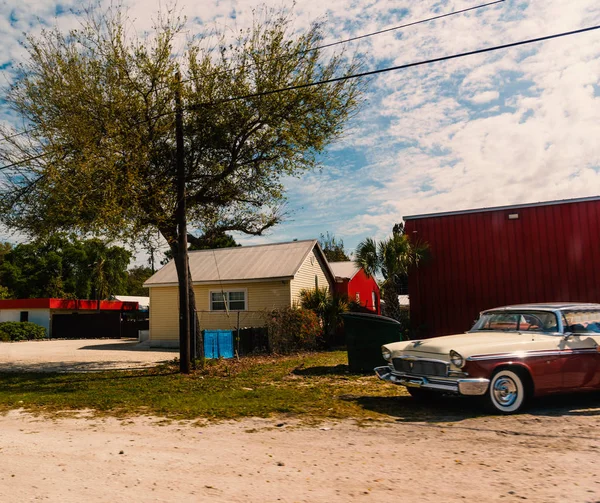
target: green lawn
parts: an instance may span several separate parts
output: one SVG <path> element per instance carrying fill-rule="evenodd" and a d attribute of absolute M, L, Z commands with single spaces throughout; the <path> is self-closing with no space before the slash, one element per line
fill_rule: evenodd
<path fill-rule="evenodd" d="M 392 397 L 406 394 L 402 388 L 382 382 L 373 376 L 348 373 L 346 352 L 322 352 L 283 357 L 249 357 L 239 360 L 208 361 L 206 368 L 190 375 L 179 375 L 177 363 L 142 371 L 65 374 L 0 374 L 0 412 L 20 407 L 32 412 L 54 413 L 90 409 L 99 413 L 119 416 L 147 414 L 176 419 L 192 419 L 197 418 L 224 419 L 289 413 L 304 418 L 380 417 L 397 402 Z"/>

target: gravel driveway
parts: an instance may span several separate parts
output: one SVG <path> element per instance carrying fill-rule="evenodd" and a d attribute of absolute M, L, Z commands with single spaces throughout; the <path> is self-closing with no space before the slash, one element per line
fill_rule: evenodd
<path fill-rule="evenodd" d="M 102 339 L 100 340 L 52 340 L 13 342 L 0 342 L 0 372 L 25 372 L 80 372 L 125 369 L 133 369 L 153 366 L 158 363 L 174 359 L 179 356 L 178 350 L 160 349 L 151 349 L 133 339 Z"/>

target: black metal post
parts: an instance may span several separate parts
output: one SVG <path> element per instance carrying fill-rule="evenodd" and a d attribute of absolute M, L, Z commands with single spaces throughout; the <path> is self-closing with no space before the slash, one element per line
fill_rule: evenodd
<path fill-rule="evenodd" d="M 181 102 L 181 77 L 177 72 L 177 86 L 175 92 L 176 159 L 177 173 L 177 204 L 176 215 L 178 230 L 178 251 L 176 259 L 179 263 L 178 271 L 179 281 L 179 333 L 180 355 L 180 371 L 185 374 L 190 373 L 190 331 L 189 298 L 188 265 L 186 209 L 186 180 L 184 150 L 183 117 L 183 112 Z"/>

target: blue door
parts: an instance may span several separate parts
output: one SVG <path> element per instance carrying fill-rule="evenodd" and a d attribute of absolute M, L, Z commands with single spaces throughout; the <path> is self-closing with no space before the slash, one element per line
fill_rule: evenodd
<path fill-rule="evenodd" d="M 205 358 L 233 358 L 234 354 L 233 347 L 233 332 L 230 330 L 204 330 L 204 340 Z"/>

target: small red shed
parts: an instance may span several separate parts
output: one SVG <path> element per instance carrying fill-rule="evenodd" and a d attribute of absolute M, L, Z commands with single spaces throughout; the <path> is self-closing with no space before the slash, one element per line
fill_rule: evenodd
<path fill-rule="evenodd" d="M 579 302 L 600 302 L 600 196 L 593 197 L 442 213 L 405 216 L 405 231 L 410 237 L 430 244 L 431 260 L 412 272 L 409 277 L 410 313 L 411 325 L 415 337 L 429 337 L 463 332 L 469 329 L 481 310 L 510 304 L 560 301 Z"/>
<path fill-rule="evenodd" d="M 367 276 L 364 270 L 351 261 L 345 261 L 343 262 L 330 262 L 329 265 L 335 277 L 335 284 L 334 288 L 336 293 L 348 295 L 349 300 L 354 300 L 368 311 L 377 314 L 381 314 L 380 297 L 380 291 L 375 278 Z"/>

